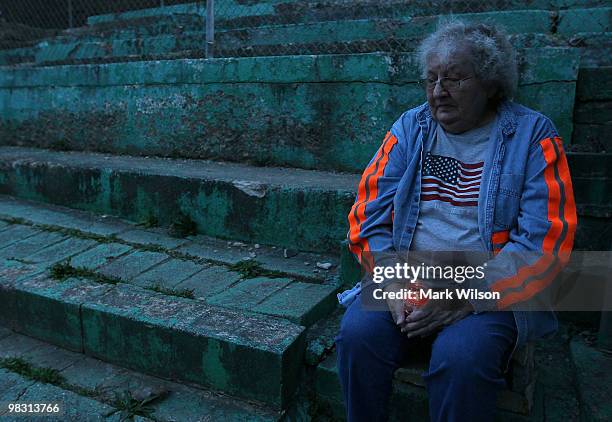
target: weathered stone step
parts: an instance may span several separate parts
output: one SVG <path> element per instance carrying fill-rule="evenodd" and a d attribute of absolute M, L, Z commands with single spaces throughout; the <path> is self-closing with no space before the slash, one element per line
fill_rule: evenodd
<path fill-rule="evenodd" d="M 185 14 L 206 17 L 206 8 L 204 3 L 198 2 L 181 4 L 169 5 L 161 7 L 131 10 L 120 13 L 113 13 L 89 16 L 87 19 L 87 25 L 113 24 L 118 21 L 127 22 L 144 18 L 162 18 L 166 16 Z M 221 4 L 217 3 L 215 9 L 215 16 L 216 20 L 230 19 L 236 17 L 260 16 L 272 15 L 275 11 L 275 4 L 289 2 L 294 0 L 275 0 L 253 1 L 246 2 L 238 0 L 224 0 Z"/>
<path fill-rule="evenodd" d="M 335 260 L 301 252 L 290 258 L 282 258 L 282 252 L 266 247 L 253 248 L 239 242 L 227 243 L 200 236 L 183 239 L 172 238 L 160 231 L 138 229 L 124 222 L 92 217 L 83 213 L 57 207 L 51 208 L 3 197 L 0 201 L 0 259 L 12 263 L 31 263 L 33 272 L 47 272 L 59 264 L 70 264 L 56 269 L 61 272 L 56 278 L 68 277 L 71 271 L 106 282 L 119 281 L 168 294 L 192 298 L 207 304 L 216 305 L 239 311 L 250 311 L 284 318 L 305 326 L 309 326 L 332 311 L 335 306 L 335 295 L 338 282 Z M 319 261 L 334 265 L 329 269 L 312 268 Z M 313 263 L 306 266 L 303 259 L 314 259 Z"/>
<path fill-rule="evenodd" d="M 215 35 L 215 54 L 219 57 L 328 53 L 412 50 L 424 36 L 433 31 L 445 16 L 436 12 L 429 16 L 419 16 L 400 14 L 391 19 L 378 18 L 367 13 L 352 20 L 336 20 L 332 18 L 321 21 L 265 25 L 254 22 L 252 27 L 248 27 L 249 15 L 245 19 L 245 23 L 235 23 L 248 26 L 236 29 L 218 29 Z M 181 22 L 166 24 L 167 16 L 160 22 L 145 22 L 130 29 L 123 24 L 99 29 L 95 27 L 72 30 L 57 38 L 46 40 L 33 47 L 0 52 L 0 64 L 33 63 L 38 65 L 89 63 L 99 61 L 143 60 L 175 54 L 184 55 L 202 54 L 205 38 L 204 26 L 196 14 L 189 18 L 187 14 Z M 604 34 L 610 31 L 610 16 L 612 8 L 562 10 L 558 12 L 539 10 L 496 11 L 473 13 L 460 13 L 455 15 L 467 21 L 488 21 L 501 23 L 510 34 L 519 35 L 532 34 L 555 34 L 555 39 L 572 40 L 569 45 L 576 45 L 577 37 L 583 39 L 589 37 L 577 34 L 586 28 L 597 34 Z M 602 45 L 593 45 L 594 50 L 601 50 Z M 518 45 L 523 43 L 519 36 Z"/>
<path fill-rule="evenodd" d="M 183 32 L 190 31 L 203 31 L 205 27 L 205 20 L 203 16 L 196 14 L 162 14 L 164 15 L 142 17 L 126 21 L 122 20 L 118 20 L 100 24 L 67 29 L 60 34 L 53 38 L 49 38 L 42 42 L 53 43 L 71 42 L 76 40 L 97 41 L 102 41 L 110 39 L 116 40 L 120 39 L 136 41 L 142 38 L 163 35 L 169 35 L 180 36 Z"/>
<path fill-rule="evenodd" d="M 47 342 L 129 368 L 165 378 L 192 382 L 233 395 L 266 403 L 279 409 L 286 406 L 297 385 L 304 352 L 304 327 L 279 318 L 207 305 L 199 301 L 170 296 L 127 284 L 95 281 L 85 278 L 69 278 L 63 281 L 52 278 L 47 272 L 31 275 L 38 270 L 35 265 L 14 261 L 3 261 L 0 282 L 0 320 L 7 326 L 21 333 L 33 336 Z"/>
<path fill-rule="evenodd" d="M 280 419 L 280 413 L 236 398 L 197 388 L 193 386 L 160 379 L 107 363 L 80 353 L 72 352 L 11 331 L 0 326 L 0 399 L 3 403 L 7 401 L 61 402 L 64 415 L 52 420 L 81 422 L 97 420 L 118 421 L 133 415 L 135 421 L 177 421 L 200 420 L 204 418 L 227 421 L 276 421 Z M 40 374 L 43 370 L 48 374 L 46 380 L 51 382 L 42 382 Z M 149 402 L 139 409 L 134 405 L 145 400 Z M 0 410 L 0 416 L 4 421 L 8 415 Z M 103 417 L 112 412 L 111 418 Z M 132 411 L 127 410 L 132 404 Z"/>
<path fill-rule="evenodd" d="M 345 235 L 346 216 L 354 199 L 353 191 L 358 183 L 357 176 L 294 169 L 251 167 L 245 165 L 189 160 L 178 160 L 105 155 L 92 153 L 62 152 L 3 146 L 0 150 L 1 183 L 0 193 L 106 214 L 114 215 L 137 222 L 153 215 L 161 226 L 194 227 L 201 234 L 272 245 L 320 253 L 338 253 L 338 243 Z"/>
<path fill-rule="evenodd" d="M 443 17 L 435 15 L 423 17 L 401 17 L 393 20 L 375 19 L 359 19 L 351 21 L 335 21 L 309 22 L 301 24 L 275 25 L 229 30 L 220 30 L 215 33 L 216 52 L 222 56 L 234 56 L 236 51 L 266 48 L 273 52 L 276 46 L 296 44 L 302 46 L 315 44 L 320 45 L 321 53 L 327 52 L 323 46 L 355 42 L 365 43 L 390 42 L 394 39 L 406 39 L 415 41 L 434 31 Z M 107 39 L 92 39 L 76 37 L 67 41 L 64 36 L 56 40 L 50 39 L 34 47 L 0 52 L 0 64 L 12 64 L 22 62 L 32 62 L 39 65 L 46 65 L 66 63 L 76 63 L 101 58 L 119 59 L 123 57 L 138 56 L 148 57 L 193 50 L 202 50 L 205 43 L 205 28 L 192 28 L 179 34 L 174 33 L 142 38 L 134 40 L 121 37 L 111 37 Z M 503 23 L 510 34 L 551 33 L 551 20 L 549 11 L 510 11 L 461 14 L 457 16 L 469 21 L 491 20 L 492 22 Z M 231 52 L 224 55 L 223 51 Z"/>
<path fill-rule="evenodd" d="M 341 20 L 378 17 L 392 18 L 406 16 L 477 12 L 511 10 L 552 10 L 601 6 L 601 0 L 536 0 L 530 1 L 518 0 L 499 2 L 484 2 L 477 0 L 416 1 L 396 0 L 273 0 L 251 1 L 246 5 L 230 0 L 215 4 L 216 25 L 222 27 L 233 25 L 251 26 L 274 23 L 292 23 L 312 21 Z M 205 16 L 205 6 L 201 3 L 189 3 L 162 7 L 136 10 L 119 13 L 90 16 L 87 20 L 88 25 L 129 21 L 149 17 L 162 18 L 169 15 L 186 14 Z"/>
<path fill-rule="evenodd" d="M 4 231 L 0 238 L 0 244 L 9 239 L 10 233 L 16 229 L 18 233 L 24 231 L 33 233 L 43 230 L 66 235 L 93 239 L 99 242 L 117 244 L 118 250 L 125 251 L 130 248 L 169 253 L 179 258 L 197 260 L 207 264 L 223 265 L 229 269 L 233 267 L 240 269 L 240 264 L 247 260 L 261 269 L 253 268 L 249 270 L 255 275 L 272 273 L 310 283 L 332 285 L 336 284 L 339 264 L 337 257 L 281 248 L 256 243 L 252 244 L 235 241 L 229 241 L 202 235 L 190 235 L 180 238 L 170 236 L 167 229 L 156 227 L 144 228 L 147 224 L 157 226 L 158 222 L 147 220 L 148 216 L 136 224 L 105 215 L 101 216 L 92 213 L 50 204 L 19 199 L 0 194 L 0 229 L 16 221 L 32 227 L 13 227 L 10 232 Z M 331 268 L 326 270 L 316 266 L 317 262 L 331 264 Z M 19 238 L 11 237 L 15 242 Z"/>
<path fill-rule="evenodd" d="M 61 149 L 92 150 L 124 154 L 175 156 L 248 162 L 260 164 L 359 172 L 366 166 L 392 124 L 405 111 L 425 101 L 415 57 L 409 53 L 394 55 L 373 53 L 350 55 L 302 56 L 122 63 L 115 64 L 6 69 L 0 73 L 0 143 Z M 550 116 L 567 142 L 571 139 L 573 108 L 579 57 L 577 49 L 565 48 L 525 49 L 517 100 Z"/>
<path fill-rule="evenodd" d="M 0 322 L 17 331 L 75 351 L 81 351 L 104 360 L 162 377 L 194 382 L 221 391 L 267 403 L 278 408 L 285 408 L 297 385 L 306 347 L 304 329 L 331 313 L 336 306 L 336 278 L 333 270 L 308 274 L 288 268 L 299 276 L 298 280 L 278 271 L 284 265 L 277 259 L 267 261 L 276 271 L 267 270 L 255 260 L 237 261 L 247 246 L 219 244 L 220 250 L 209 249 L 212 240 L 202 243 L 199 236 L 183 239 L 171 238 L 159 231 L 145 230 L 112 218 L 95 218 L 84 213 L 1 197 L 0 202 Z M 305 258 L 301 251 L 293 258 L 281 258 L 289 261 Z"/>

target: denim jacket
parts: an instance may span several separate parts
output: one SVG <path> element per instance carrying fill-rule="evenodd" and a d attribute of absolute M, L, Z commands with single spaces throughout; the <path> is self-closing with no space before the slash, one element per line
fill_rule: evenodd
<path fill-rule="evenodd" d="M 571 180 L 562 142 L 552 122 L 542 114 L 510 101 L 504 101 L 498 107 L 495 131 L 488 148 L 478 197 L 478 226 L 483 247 L 490 255 L 486 277 L 476 287 L 482 290 L 501 293 L 500 299 L 472 302 L 476 313 L 498 309 L 511 310 L 513 305 L 529 298 L 548 286 L 567 261 L 572 249 L 577 220 Z M 363 266 L 364 253 L 382 251 L 404 251 L 409 249 L 417 222 L 421 189 L 421 175 L 424 152 L 429 150 L 438 124 L 432 117 L 429 105 L 425 103 L 402 114 L 394 124 L 363 173 L 355 202 L 348 217 L 350 228 L 348 234 L 349 248 Z M 513 311 L 518 329 L 517 346 L 533 339 L 554 333 L 558 327 L 554 311 Z M 340 304 L 347 307 L 362 290 L 358 282 L 353 288 L 337 295 Z M 522 253 L 529 255 L 523 262 L 515 258 Z"/>

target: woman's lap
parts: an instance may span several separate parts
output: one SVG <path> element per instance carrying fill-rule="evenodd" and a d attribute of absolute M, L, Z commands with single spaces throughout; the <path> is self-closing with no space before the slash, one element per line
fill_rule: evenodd
<path fill-rule="evenodd" d="M 359 296 L 345 313 L 336 341 L 339 373 L 350 420 L 378 420 L 386 411 L 381 409 L 390 394 L 393 374 L 402 363 L 416 342 L 408 339 L 399 329 L 388 311 L 363 310 Z M 429 371 L 424 375 L 430 394 L 430 402 L 436 402 L 450 410 L 445 417 L 452 415 L 451 386 L 463 389 L 471 382 L 470 390 L 477 390 L 486 384 L 490 393 L 494 394 L 498 388 L 503 388 L 503 370 L 512 350 L 516 336 L 516 328 L 512 312 L 489 312 L 480 314 L 473 314 L 445 328 L 432 337 L 433 341 Z M 473 413 L 474 409 L 467 409 L 461 411 Z M 483 394 L 483 391 L 473 391 L 474 394 Z"/>

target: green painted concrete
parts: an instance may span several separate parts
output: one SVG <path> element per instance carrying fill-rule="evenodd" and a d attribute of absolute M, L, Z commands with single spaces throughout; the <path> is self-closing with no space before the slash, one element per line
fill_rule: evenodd
<path fill-rule="evenodd" d="M 89 16 L 87 20 L 88 25 L 135 19 L 147 17 L 157 17 L 175 14 L 192 14 L 206 17 L 206 9 L 205 4 L 201 3 L 190 3 L 174 5 L 169 5 L 162 8 L 152 8 L 136 10 L 115 14 L 109 14 Z M 242 2 L 234 0 L 224 0 L 221 4 L 217 4 L 215 8 L 215 19 L 225 19 L 234 17 L 255 16 L 269 14 L 273 12 L 275 3 L 286 3 L 288 0 L 273 0 L 259 1 L 252 5 L 246 4 Z"/>
<path fill-rule="evenodd" d="M 169 256 L 163 253 L 136 250 L 136 251 L 118 258 L 99 268 L 97 271 L 98 272 L 108 277 L 121 279 L 126 282 L 130 281 L 140 274 L 146 271 L 152 267 L 160 263 L 169 259 Z"/>
<path fill-rule="evenodd" d="M 24 389 L 34 384 L 34 382 L 26 379 L 16 374 L 10 372 L 4 369 L 0 369 L 0 400 L 5 401 L 13 401 L 17 399 Z M 7 409 L 1 409 L 0 415 L 4 414 Z"/>
<path fill-rule="evenodd" d="M 434 30 L 441 21 L 448 18 L 438 10 L 431 16 L 415 16 L 396 10 L 391 19 L 376 19 L 376 15 L 394 9 L 384 8 L 378 11 L 371 7 L 373 13 L 363 13 L 350 20 L 344 20 L 349 14 L 336 11 L 332 13 L 338 20 L 330 19 L 329 14 L 321 20 L 316 16 L 322 10 L 312 11 L 310 18 L 304 11 L 285 11 L 266 25 L 266 17 L 249 22 L 245 15 L 235 22 L 226 21 L 226 27 L 236 26 L 241 29 L 218 29 L 215 35 L 217 53 L 223 56 L 242 55 L 252 55 L 249 51 L 261 52 L 264 56 L 271 51 L 281 51 L 287 43 L 304 47 L 305 51 L 312 51 L 312 45 L 316 45 L 319 52 L 335 52 L 331 47 L 349 43 L 360 43 L 360 50 L 372 43 L 379 43 L 383 46 L 400 42 L 408 47 L 416 45 L 416 41 Z M 9 64 L 24 62 L 47 64 L 60 62 L 75 63 L 89 60 L 118 58 L 131 59 L 180 53 L 201 54 L 205 41 L 203 22 L 198 22 L 198 14 L 172 16 L 167 14 L 160 20 L 136 21 L 130 25 L 128 21 L 117 21 L 114 26 L 84 28 L 40 43 L 36 46 L 0 52 L 0 63 Z M 468 21 L 487 21 L 503 24 L 510 34 L 553 34 L 552 13 L 544 10 L 484 11 L 477 13 L 462 13 L 456 10 L 454 15 Z M 582 13 L 593 18 L 590 11 L 600 9 L 585 9 Z M 569 34 L 581 31 L 583 27 L 577 26 Z M 483 10 L 482 6 L 473 10 Z M 572 21 L 570 16 L 564 21 Z"/>
<path fill-rule="evenodd" d="M 115 409 L 108 405 L 86 397 L 81 396 L 73 392 L 56 387 L 52 385 L 40 383 L 36 383 L 27 389 L 23 395 L 18 400 L 30 403 L 36 402 L 51 403 L 61 401 L 64 407 L 64 412 L 62 416 L 54 420 L 71 421 L 81 421 L 89 419 L 94 420 L 98 419 L 102 420 L 119 422 L 121 419 L 120 415 L 116 413 L 108 418 L 104 416 Z M 142 422 L 147 419 L 141 419 Z M 48 419 L 53 421 L 53 418 Z"/>
<path fill-rule="evenodd" d="M 273 319 L 242 311 L 236 312 L 221 308 L 211 307 L 192 301 L 166 297 L 131 286 L 120 285 L 95 301 L 82 305 L 83 339 L 86 353 L 113 363 L 160 376 L 191 381 L 243 397 L 259 400 L 274 406 L 284 407 L 297 384 L 297 373 L 300 367 L 304 347 L 301 327 L 280 319 Z M 147 349 L 146 355 L 140 352 Z"/>
<path fill-rule="evenodd" d="M 317 321 L 330 314 L 337 305 L 336 293 L 337 289 L 332 286 L 320 285 L 309 283 L 294 282 L 277 291 L 272 295 L 266 298 L 253 308 L 253 311 L 282 317 L 301 325 L 308 327 Z"/>
<path fill-rule="evenodd" d="M 362 170 L 378 147 L 385 133 L 402 112 L 425 101 L 424 94 L 416 83 L 418 79 L 413 55 L 364 54 L 340 56 L 306 56 L 203 60 L 178 60 L 164 63 L 146 62 L 12 70 L 0 74 L 0 96 L 3 100 L 0 138 L 6 144 L 144 155 L 179 156 L 358 172 Z M 577 50 L 552 48 L 527 50 L 518 100 L 552 118 L 567 143 L 571 139 L 574 90 L 578 65 Z"/>
<path fill-rule="evenodd" d="M 166 249 L 174 249 L 189 242 L 187 239 L 179 239 L 170 237 L 165 233 L 139 229 L 134 229 L 117 234 L 117 238 L 127 242 L 143 245 L 160 246 Z"/>
<path fill-rule="evenodd" d="M 133 279 L 130 283 L 143 287 L 149 287 L 157 284 L 167 288 L 171 288 L 183 281 L 204 268 L 202 265 L 190 261 L 179 259 L 170 259 L 142 273 Z"/>
<path fill-rule="evenodd" d="M 354 199 L 354 191 L 358 181 L 358 175 L 341 175 L 309 171 L 243 167 L 226 164 L 217 166 L 207 163 L 207 172 L 202 172 L 201 163 L 194 164 L 193 170 L 183 162 L 177 167 L 166 160 L 145 159 L 147 168 L 139 167 L 143 162 L 123 157 L 103 160 L 99 157 L 57 153 L 45 153 L 19 150 L 21 155 L 16 155 L 16 149 L 4 149 L 0 174 L 4 175 L 5 183 L 0 186 L 2 192 L 53 203 L 62 200 L 61 204 L 102 213 L 116 214 L 137 221 L 148 212 L 148 201 L 141 202 L 135 201 L 134 190 L 143 192 L 140 197 L 149 197 L 156 201 L 161 225 L 166 227 L 173 221 L 177 208 L 189 215 L 197 223 L 199 231 L 205 234 L 286 246 L 300 250 L 338 253 L 338 243 L 346 234 L 346 217 Z M 588 209 L 610 209 L 609 155 L 569 154 L 570 167 L 576 184 L 575 194 L 580 214 L 599 216 Z M 198 246 L 193 244 L 180 247 L 179 251 L 222 261 L 236 262 L 248 255 L 248 251 L 237 250 L 223 258 L 227 246 Z M 256 189 L 244 191 L 242 187 L 226 181 L 251 179 Z M 290 272 L 308 268 L 299 257 Z M 273 269 L 281 258 L 268 255 L 268 267 Z M 107 167 L 97 172 L 110 176 L 96 177 L 92 169 L 97 166 Z M 585 165 L 593 169 L 600 168 L 599 173 L 581 173 Z M 86 168 L 63 167 L 62 162 L 69 163 L 73 162 Z M 74 188 L 85 184 L 92 187 L 81 191 Z M 26 157 L 37 164 L 23 164 Z M 198 179 L 204 174 L 212 179 Z M 176 174 L 179 167 L 184 174 Z M 594 159 L 597 165 L 587 162 Z"/>
<path fill-rule="evenodd" d="M 476 0 L 467 0 L 459 3 L 452 1 L 443 1 L 432 4 L 428 2 L 412 2 L 408 4 L 403 1 L 387 2 L 373 5 L 366 3 L 360 4 L 356 8 L 366 10 L 371 17 L 390 17 L 434 14 L 453 12 L 457 13 L 471 11 L 527 9 L 554 9 L 573 7 L 598 6 L 606 4 L 601 0 L 534 0 L 527 2 L 520 0 L 507 0 L 500 4 L 495 3 L 489 4 Z M 266 0 L 252 1 L 246 4 L 231 0 L 226 0 L 215 5 L 215 12 L 216 20 L 221 20 L 221 26 L 224 19 L 239 18 L 243 17 L 248 19 L 277 17 L 290 12 L 299 16 L 292 16 L 294 20 L 314 20 L 321 17 L 316 13 L 322 9 L 325 17 L 330 16 L 330 10 L 334 19 L 345 19 L 356 14 L 355 6 L 341 1 L 328 1 L 324 3 L 299 0 Z M 90 16 L 87 20 L 88 25 L 104 23 L 111 24 L 120 21 L 126 21 L 151 17 L 159 18 L 171 15 L 191 14 L 205 17 L 205 6 L 201 3 L 188 3 L 163 7 L 135 10 L 121 13 Z M 352 8 L 351 13 L 347 13 L 347 8 Z"/>
<path fill-rule="evenodd" d="M 35 253 L 41 249 L 59 242 L 67 238 L 66 236 L 58 233 L 41 232 L 35 235 L 19 241 L 3 248 L 0 247 L 0 259 L 17 258 L 24 258 Z"/>
<path fill-rule="evenodd" d="M 1 219 L 23 218 L 25 224 L 51 224 L 48 230 L 78 229 L 78 237 L 94 236 L 101 242 L 106 242 L 70 258 L 72 265 L 93 270 L 118 256 L 125 254 L 133 248 L 152 248 L 172 249 L 178 244 L 182 245 L 173 254 L 215 265 L 202 271 L 189 280 L 189 287 L 205 296 L 227 283 L 231 284 L 241 277 L 239 273 L 227 270 L 227 265 L 233 265 L 245 259 L 255 259 L 264 271 L 278 271 L 290 277 L 314 283 L 335 284 L 338 262 L 334 256 L 317 254 L 300 251 L 296 255 L 289 258 L 284 257 L 283 248 L 261 244 L 234 243 L 212 237 L 199 235 L 184 239 L 169 237 L 164 228 L 158 228 L 146 230 L 137 228 L 127 222 L 105 216 L 97 216 L 90 213 L 68 208 L 21 200 L 11 197 L 0 195 L 0 233 L 6 231 L 7 235 L 4 239 L 8 242 L 14 237 L 29 235 L 40 232 L 27 225 L 9 225 Z M 322 270 L 314 268 L 316 262 L 328 262 L 332 264 L 331 270 Z M 117 243 L 115 236 L 132 244 Z M 335 187 L 339 187 L 341 183 L 334 182 Z M 315 182 L 320 188 L 323 183 Z M 209 284 L 207 280 L 216 280 Z"/>
<path fill-rule="evenodd" d="M 215 40 L 219 47 L 229 51 L 261 46 L 274 46 L 286 43 L 309 44 L 324 44 L 387 39 L 391 37 L 403 39 L 418 39 L 433 31 L 444 17 L 438 16 L 428 17 L 397 17 L 391 21 L 379 21 L 368 19 L 344 21 L 314 22 L 294 25 L 268 26 L 235 30 L 216 31 Z M 116 57 L 161 55 L 186 50 L 201 50 L 205 43 L 204 26 L 199 31 L 187 32 L 135 39 L 112 39 L 101 41 L 78 40 L 59 42 L 50 41 L 32 48 L 23 49 L 21 53 L 27 56 L 34 54 L 35 64 L 47 64 L 55 62 L 92 59 L 102 57 Z M 486 20 L 503 25 L 509 33 L 546 33 L 550 31 L 550 13 L 546 11 L 498 11 L 492 12 L 456 14 L 465 21 L 481 21 Z"/>
<path fill-rule="evenodd" d="M 116 243 L 108 243 L 106 244 L 101 244 L 91 249 L 72 257 L 70 262 L 73 267 L 78 268 L 84 268 L 92 270 L 106 264 L 113 259 L 130 251 L 131 247 L 127 245 Z"/>
<path fill-rule="evenodd" d="M 18 315 L 14 318 L 12 327 L 15 331 L 27 334 L 53 344 L 75 351 L 82 351 L 81 326 L 80 307 L 82 303 L 104 293 L 109 290 L 110 286 L 74 279 L 70 279 L 61 283 L 44 275 L 23 280 L 14 286 L 13 295 L 8 297 L 14 301 L 14 308 L 19 310 Z M 0 297 L 1 303 L 6 303 L 6 297 Z"/>
<path fill-rule="evenodd" d="M 612 30 L 612 7 L 598 7 L 596 8 L 563 10 L 559 11 L 559 16 L 558 33 L 564 35 L 572 34 L 585 28 L 589 28 L 590 31 L 597 32 L 608 32 Z"/>
<path fill-rule="evenodd" d="M 153 377 L 53 346 L 19 334 L 8 332 L 0 341 L 0 357 L 11 356 L 18 356 L 34 366 L 57 369 L 65 380 L 64 385 L 57 389 L 56 397 L 61 397 L 64 390 L 75 390 L 79 393 L 92 392 L 94 396 L 88 398 L 99 402 L 114 403 L 115 394 L 121 394 L 127 389 L 135 398 L 147 391 L 168 393 L 148 404 L 155 412 L 151 415 L 157 420 L 169 420 L 186 421 L 199 420 L 203 417 L 221 421 L 241 421 L 258 422 L 279 420 L 278 412 L 250 404 L 245 401 L 220 396 L 198 388 Z M 9 390 L 14 391 L 17 386 L 33 384 L 33 381 L 16 383 L 9 373 L 0 371 L 0 397 L 7 395 Z M 62 420 L 88 421 L 94 418 L 93 414 L 83 416 L 79 419 L 57 419 Z M 136 418 L 135 421 L 145 420 Z"/>
<path fill-rule="evenodd" d="M 357 176 L 311 171 L 248 167 L 239 165 L 193 162 L 176 162 L 160 159 L 135 159 L 127 157 L 105 157 L 101 155 L 79 155 L 29 150 L 24 156 L 15 149 L 5 149 L 1 155 L 0 173 L 6 180 L 0 187 L 1 193 L 100 213 L 117 215 L 138 222 L 151 210 L 149 203 L 155 203 L 160 225 L 167 227 L 176 219 L 179 210 L 196 222 L 199 232 L 207 235 L 283 246 L 300 250 L 337 253 L 337 241 L 345 236 L 346 215 L 355 198 L 352 191 L 357 185 Z M 13 162 L 18 156 L 30 158 L 25 161 Z M 33 165 L 36 155 L 40 160 L 37 165 Z M 138 201 L 144 197 L 151 200 Z"/>
<path fill-rule="evenodd" d="M 0 232 L 0 245 L 3 247 L 7 247 L 22 240 L 36 235 L 40 233 L 40 231 L 29 226 L 21 225 L 15 225 Z"/>
<path fill-rule="evenodd" d="M 74 255 L 76 255 L 93 247 L 97 244 L 96 241 L 90 239 L 68 238 L 68 239 L 45 248 L 27 257 L 27 259 L 38 265 L 50 266 L 56 263 L 67 260 Z"/>
<path fill-rule="evenodd" d="M 220 266 L 211 266 L 178 283 L 174 287 L 181 290 L 186 289 L 194 290 L 194 296 L 196 299 L 205 300 L 210 297 L 225 291 L 232 285 L 238 282 L 242 277 L 240 273 L 228 270 Z"/>
<path fill-rule="evenodd" d="M 270 297 L 279 298 L 278 294 L 280 290 L 288 286 L 293 281 L 286 278 L 255 277 L 257 278 L 248 279 L 241 281 L 228 289 L 213 296 L 207 299 L 208 303 L 214 305 L 253 311 L 259 303 Z"/>
<path fill-rule="evenodd" d="M 360 19 L 349 21 L 334 21 L 312 22 L 293 25 L 276 25 L 230 30 L 218 30 L 215 35 L 215 41 L 222 56 L 240 56 L 250 49 L 260 51 L 266 55 L 268 50 L 279 50 L 287 43 L 304 46 L 320 45 L 316 51 L 326 52 L 330 46 L 351 43 L 381 43 L 385 45 L 393 39 L 403 40 L 414 47 L 422 38 L 433 31 L 447 16 L 409 17 L 399 16 L 391 20 Z M 0 64 L 11 64 L 25 62 L 47 65 L 57 63 L 78 63 L 101 59 L 114 61 L 121 58 L 139 59 L 191 51 L 201 51 L 206 42 L 203 27 L 195 31 L 188 28 L 166 34 L 133 38 L 124 38 L 127 34 L 122 31 L 102 37 L 94 32 L 89 38 L 86 34 L 79 36 L 46 41 L 35 46 L 0 52 Z M 494 12 L 455 14 L 466 21 L 489 21 L 503 25 L 509 34 L 550 34 L 551 26 L 550 12 L 544 11 L 498 11 Z"/>

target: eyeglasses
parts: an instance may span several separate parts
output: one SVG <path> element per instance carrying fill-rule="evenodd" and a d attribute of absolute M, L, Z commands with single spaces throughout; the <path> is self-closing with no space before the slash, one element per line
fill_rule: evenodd
<path fill-rule="evenodd" d="M 447 91 L 451 92 L 460 89 L 462 82 L 471 79 L 475 76 L 471 76 L 466 78 L 461 79 L 455 78 L 443 78 L 436 80 L 432 78 L 427 78 L 421 81 L 422 85 L 429 91 L 433 91 L 437 83 L 441 83 L 441 88 Z"/>

